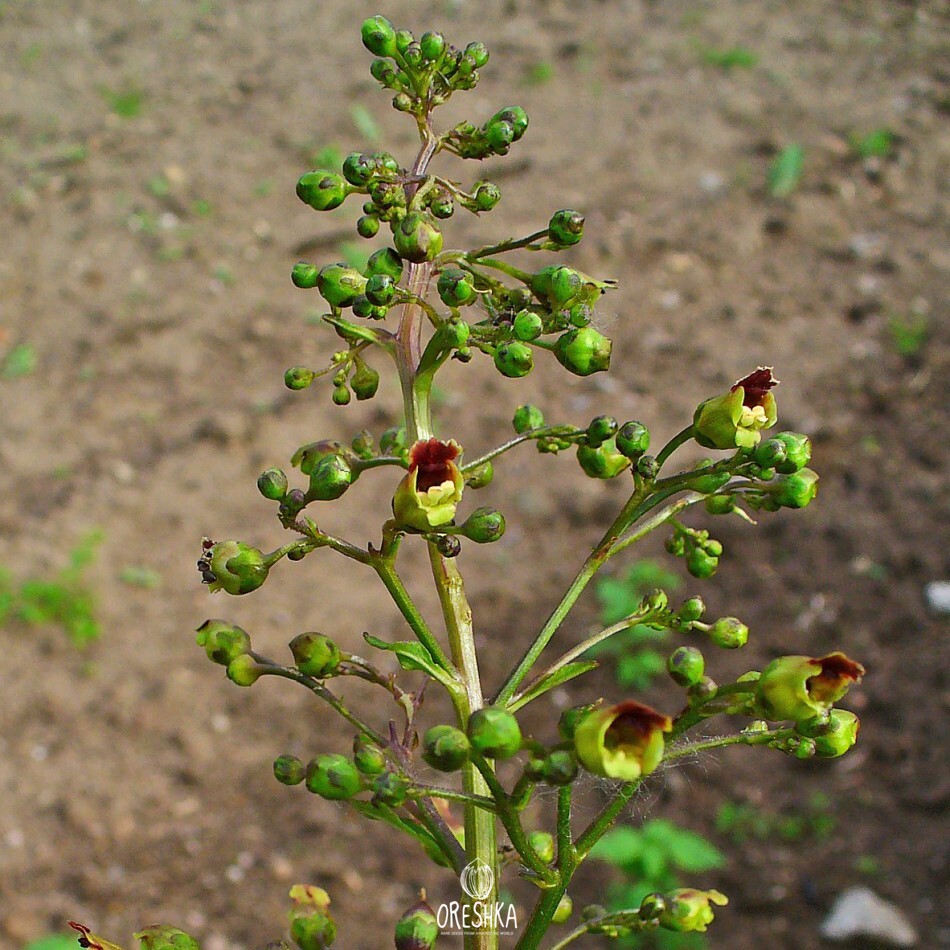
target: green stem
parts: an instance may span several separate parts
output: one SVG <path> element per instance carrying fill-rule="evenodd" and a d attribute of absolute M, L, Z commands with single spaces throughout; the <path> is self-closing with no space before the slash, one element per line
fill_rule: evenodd
<path fill-rule="evenodd" d="M 564 437 L 570 437 L 582 434 L 584 431 L 573 426 L 559 425 L 550 425 L 529 430 L 490 451 L 484 455 L 462 466 L 460 470 L 463 474 L 476 468 L 492 460 L 520 444 L 527 441 L 539 439 L 549 435 L 556 435 Z"/>
<path fill-rule="evenodd" d="M 752 745 L 764 744 L 778 737 L 783 737 L 793 735 L 795 730 L 788 728 L 759 732 L 735 734 L 692 743 L 685 743 L 671 749 L 664 754 L 663 762 L 668 762 L 700 752 L 739 744 Z"/>
<path fill-rule="evenodd" d="M 466 258 L 470 261 L 474 261 L 484 257 L 526 247 L 536 241 L 548 236 L 548 227 L 520 239 L 510 239 L 493 245 L 485 246 L 467 254 Z"/>
<path fill-rule="evenodd" d="M 578 838 L 575 845 L 579 861 L 583 860 L 597 841 L 610 829 L 639 787 L 641 780 L 639 779 L 633 782 L 624 783 L 615 793 L 613 798 Z"/>
<path fill-rule="evenodd" d="M 657 455 L 656 460 L 658 466 L 662 466 L 664 463 L 676 449 L 692 439 L 694 430 L 692 423 L 670 439 Z"/>
<path fill-rule="evenodd" d="M 414 783 L 409 790 L 410 797 L 429 798 L 439 798 L 477 807 L 489 811 L 496 811 L 496 806 L 494 799 L 486 796 L 479 796 L 471 795 L 451 789 L 423 784 Z"/>

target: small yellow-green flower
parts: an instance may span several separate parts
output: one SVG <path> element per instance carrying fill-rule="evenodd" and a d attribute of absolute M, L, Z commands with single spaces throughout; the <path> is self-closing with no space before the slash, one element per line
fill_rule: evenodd
<path fill-rule="evenodd" d="M 805 656 L 783 656 L 772 661 L 762 673 L 755 686 L 756 705 L 764 718 L 775 721 L 788 720 L 798 722 L 826 714 L 833 704 L 843 697 L 853 683 L 859 682 L 865 672 L 863 666 L 839 651 L 820 658 L 812 658 Z"/>
<path fill-rule="evenodd" d="M 574 741 L 578 760 L 588 771 L 605 777 L 634 781 L 656 769 L 662 759 L 664 748 L 664 733 L 672 729 L 672 719 L 643 704 L 630 700 L 608 708 L 594 708 L 577 723 L 574 730 Z"/>
<path fill-rule="evenodd" d="M 445 442 L 433 438 L 416 442 L 409 452 L 409 470 L 397 488 L 393 501 L 394 519 L 400 524 L 423 532 L 452 522 L 463 491 L 465 481 L 455 462 L 461 453 L 461 447 L 453 440 Z"/>
<path fill-rule="evenodd" d="M 705 447 L 725 450 L 754 447 L 761 440 L 761 431 L 774 425 L 777 420 L 776 402 L 771 389 L 779 383 L 773 376 L 771 367 L 760 367 L 752 373 L 736 382 L 728 393 L 708 399 L 699 405 L 694 415 L 694 437 L 699 444 Z"/>
<path fill-rule="evenodd" d="M 705 932 L 709 923 L 714 920 L 714 911 L 712 905 L 723 906 L 728 903 L 728 897 L 716 890 L 701 890 L 689 888 L 683 888 L 672 891 L 666 896 L 666 907 L 659 919 L 660 927 L 681 932 Z"/>

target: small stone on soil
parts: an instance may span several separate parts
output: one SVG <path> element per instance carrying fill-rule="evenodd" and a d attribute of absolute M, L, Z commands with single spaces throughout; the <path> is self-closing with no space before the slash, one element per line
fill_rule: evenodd
<path fill-rule="evenodd" d="M 859 936 L 874 938 L 888 945 L 898 947 L 912 947 L 917 945 L 918 935 L 902 911 L 895 905 L 884 900 L 868 887 L 856 886 L 847 889 L 838 895 L 830 912 L 820 927 L 821 934 L 828 939 L 843 941 Z"/>

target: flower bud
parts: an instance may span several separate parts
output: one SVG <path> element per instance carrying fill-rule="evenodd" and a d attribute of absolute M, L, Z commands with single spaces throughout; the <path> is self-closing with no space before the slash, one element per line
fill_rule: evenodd
<path fill-rule="evenodd" d="M 300 391 L 310 386 L 315 378 L 315 373 L 309 368 L 302 366 L 297 366 L 288 369 L 285 373 L 284 378 L 284 383 L 287 388 L 294 391 Z"/>
<path fill-rule="evenodd" d="M 342 656 L 340 649 L 333 640 L 325 635 L 315 632 L 306 632 L 298 635 L 290 642 L 289 646 L 298 669 L 301 673 L 320 679 L 333 675 L 337 672 Z"/>
<path fill-rule="evenodd" d="M 405 427 L 401 426 L 392 426 L 382 433 L 379 440 L 379 446 L 381 454 L 392 456 L 400 455 L 405 449 L 407 436 Z"/>
<path fill-rule="evenodd" d="M 323 171 L 310 171 L 301 176 L 296 187 L 296 194 L 301 201 L 318 211 L 323 211 L 335 209 L 341 205 L 349 193 L 349 187 L 345 179 L 340 175 Z"/>
<path fill-rule="evenodd" d="M 350 379 L 350 384 L 357 400 L 366 400 L 374 397 L 378 389 L 380 378 L 379 373 L 367 364 L 362 363 Z"/>
<path fill-rule="evenodd" d="M 477 543 L 491 543 L 500 539 L 505 532 L 506 524 L 504 516 L 494 508 L 488 507 L 480 507 L 474 511 L 458 529 L 463 536 Z"/>
<path fill-rule="evenodd" d="M 667 664 L 668 671 L 672 679 L 679 685 L 685 687 L 693 686 L 701 680 L 705 671 L 704 657 L 700 651 L 694 647 L 682 646 L 675 650 L 668 659 Z"/>
<path fill-rule="evenodd" d="M 643 455 L 636 461 L 636 468 L 637 474 L 647 481 L 651 481 L 655 479 L 659 472 L 660 466 L 655 457 L 648 455 Z"/>
<path fill-rule="evenodd" d="M 327 950 L 336 938 L 336 927 L 329 913 L 330 898 L 326 891 L 319 887 L 297 884 L 290 889 L 290 897 L 295 903 L 289 914 L 291 938 L 300 950 Z"/>
<path fill-rule="evenodd" d="M 815 754 L 821 757 L 833 758 L 843 755 L 853 747 L 856 742 L 861 722 L 855 714 L 847 710 L 831 709 L 827 722 L 823 724 L 821 731 L 816 730 L 812 736 L 815 744 Z M 798 724 L 800 732 L 803 724 Z"/>
<path fill-rule="evenodd" d="M 530 346 L 520 341 L 516 340 L 499 345 L 496 349 L 494 355 L 494 364 L 501 374 L 509 378 L 521 378 L 529 374 L 533 367 L 533 355 Z"/>
<path fill-rule="evenodd" d="M 407 30 L 401 30 L 396 33 L 396 47 L 399 52 L 405 55 L 410 46 L 414 41 L 414 37 L 411 31 Z"/>
<path fill-rule="evenodd" d="M 353 268 L 341 263 L 325 265 L 318 273 L 318 288 L 320 293 L 327 301 L 332 306 L 345 308 L 351 306 L 356 297 L 363 292 L 367 282 L 366 278 Z"/>
<path fill-rule="evenodd" d="M 305 767 L 301 760 L 295 756 L 287 754 L 282 754 L 276 758 L 273 764 L 273 773 L 278 782 L 285 785 L 292 786 L 300 784 L 305 778 Z"/>
<path fill-rule="evenodd" d="M 353 747 L 353 759 L 357 769 L 364 775 L 377 775 L 383 773 L 386 767 L 386 757 L 384 751 L 370 739 L 361 733 L 354 738 Z"/>
<path fill-rule="evenodd" d="M 371 304 L 378 306 L 388 306 L 393 300 L 396 289 L 396 283 L 389 274 L 372 274 L 367 280 L 364 292 Z"/>
<path fill-rule="evenodd" d="M 363 215 L 358 218 L 356 225 L 356 229 L 359 236 L 368 239 L 372 238 L 378 234 L 380 226 L 379 218 L 374 215 Z"/>
<path fill-rule="evenodd" d="M 197 630 L 196 643 L 204 648 L 208 657 L 215 663 L 226 666 L 236 657 L 251 652 L 251 637 L 241 628 L 220 619 L 208 619 Z"/>
<path fill-rule="evenodd" d="M 773 483 L 768 486 L 768 491 L 772 501 L 780 507 L 797 509 L 806 507 L 817 495 L 819 476 L 812 469 L 803 468 L 794 474 L 778 476 Z"/>
<path fill-rule="evenodd" d="M 555 845 L 554 838 L 550 833 L 542 831 L 536 831 L 528 834 L 528 839 L 529 843 L 542 862 L 549 865 L 554 859 L 555 855 Z"/>
<path fill-rule="evenodd" d="M 404 913 L 397 923 L 395 929 L 395 950 L 431 950 L 435 947 L 440 931 L 433 908 L 425 901 L 424 896 L 416 904 Z"/>
<path fill-rule="evenodd" d="M 477 490 L 485 487 L 491 483 L 493 479 L 494 471 L 492 461 L 488 461 L 471 470 L 465 474 L 465 485 L 470 488 Z"/>
<path fill-rule="evenodd" d="M 714 911 L 711 905 L 723 906 L 728 903 L 728 898 L 717 890 L 704 891 L 690 888 L 679 888 L 666 895 L 667 906 L 659 918 L 659 925 L 666 929 L 681 932 L 705 932 L 714 918 Z"/>
<path fill-rule="evenodd" d="M 585 219 L 579 212 L 567 209 L 563 209 L 556 212 L 549 221 L 549 237 L 552 242 L 563 247 L 567 247 L 577 244 L 582 238 Z"/>
<path fill-rule="evenodd" d="M 779 474 L 788 475 L 794 474 L 804 468 L 810 460 L 812 452 L 811 441 L 807 436 L 795 432 L 788 431 L 779 433 L 773 438 L 785 445 L 786 455 L 785 461 L 775 464 L 775 469 Z"/>
<path fill-rule="evenodd" d="M 542 760 L 541 769 L 541 780 L 552 786 L 558 787 L 571 784 L 577 776 L 578 769 L 577 760 L 571 752 L 564 750 L 557 750 L 549 754 Z"/>
<path fill-rule="evenodd" d="M 491 182 L 479 182 L 474 191 L 474 199 L 475 207 L 477 212 L 486 212 L 491 210 L 498 204 L 501 199 L 501 192 L 498 186 Z"/>
<path fill-rule="evenodd" d="M 663 733 L 672 729 L 672 719 L 645 705 L 630 700 L 608 708 L 596 708 L 586 715 L 575 727 L 574 742 L 579 761 L 589 771 L 597 775 L 629 781 L 634 781 L 656 769 L 662 759 L 664 748 Z"/>
<path fill-rule="evenodd" d="M 339 453 L 332 453 L 324 456 L 317 461 L 310 476 L 310 484 L 308 494 L 309 499 L 321 501 L 335 500 L 343 495 L 355 479 L 351 462 L 343 455 Z"/>
<path fill-rule="evenodd" d="M 335 440 L 319 440 L 299 447 L 290 458 L 291 464 L 300 469 L 303 474 L 308 476 L 312 474 L 320 459 L 327 455 L 339 452 L 342 448 L 342 444 Z"/>
<path fill-rule="evenodd" d="M 644 896 L 641 902 L 638 911 L 638 915 L 643 921 L 656 920 L 666 910 L 667 902 L 663 895 L 655 892 Z"/>
<path fill-rule="evenodd" d="M 552 915 L 552 922 L 555 924 L 563 924 L 570 918 L 573 912 L 573 902 L 569 895 L 565 893 L 560 900 Z"/>
<path fill-rule="evenodd" d="M 686 556 L 687 569 L 691 575 L 700 579 L 706 579 L 713 576 L 716 572 L 718 568 L 719 560 L 718 556 L 712 556 L 700 547 L 693 547 Z"/>
<path fill-rule="evenodd" d="M 200 950 L 200 946 L 197 940 L 180 929 L 166 925 L 157 925 L 148 927 L 134 934 L 133 938 L 140 941 L 140 950 Z M 100 947 L 99 943 L 88 943 L 84 944 L 80 940 L 80 946 L 89 946 Z"/>
<path fill-rule="evenodd" d="M 435 61 L 439 59 L 445 51 L 447 43 L 444 37 L 441 33 L 430 31 L 424 34 L 420 39 L 420 49 L 424 57 L 430 61 Z"/>
<path fill-rule="evenodd" d="M 440 298 L 445 305 L 451 307 L 462 307 L 474 301 L 477 296 L 471 277 L 468 273 L 458 268 L 448 268 L 439 275 L 437 289 Z"/>
<path fill-rule="evenodd" d="M 471 749 L 470 743 L 466 735 L 460 730 L 449 725 L 436 725 L 425 732 L 422 744 L 422 759 L 433 768 L 442 772 L 451 772 L 458 771 L 468 761 Z"/>
<path fill-rule="evenodd" d="M 588 445 L 593 448 L 596 448 L 616 434 L 618 429 L 618 424 L 616 419 L 607 415 L 602 415 L 596 417 L 590 422 L 586 431 L 586 440 Z"/>
<path fill-rule="evenodd" d="M 777 438 L 771 438 L 757 445 L 751 454 L 756 464 L 764 469 L 772 468 L 784 462 L 787 457 L 787 450 L 785 444 Z"/>
<path fill-rule="evenodd" d="M 393 57 L 397 51 L 396 38 L 396 32 L 391 22 L 383 16 L 378 15 L 367 19 L 363 23 L 361 29 L 361 37 L 364 45 L 374 56 Z"/>
<path fill-rule="evenodd" d="M 263 669 L 250 654 L 242 654 L 237 656 L 227 665 L 226 674 L 229 679 L 238 686 L 250 687 L 258 680 L 263 673 Z"/>
<path fill-rule="evenodd" d="M 777 417 L 776 403 L 771 390 L 777 383 L 769 367 L 761 367 L 737 382 L 726 394 L 709 399 L 700 404 L 694 415 L 694 438 L 703 447 L 727 450 L 738 448 L 752 448 L 761 440 L 761 431 L 775 424 Z"/>
<path fill-rule="evenodd" d="M 605 479 L 614 478 L 630 466 L 631 462 L 629 458 L 617 451 L 615 439 L 611 438 L 595 449 L 588 445 L 577 445 L 577 460 L 586 475 L 592 478 Z"/>
<path fill-rule="evenodd" d="M 695 596 L 684 601 L 677 612 L 677 616 L 682 622 L 687 623 L 700 619 L 703 615 L 705 611 L 705 605 L 701 597 Z"/>
<path fill-rule="evenodd" d="M 513 714 L 500 708 L 486 707 L 473 712 L 469 719 L 467 733 L 473 748 L 487 758 L 496 759 L 507 759 L 517 754 L 521 749 L 522 736 L 519 724 Z"/>
<path fill-rule="evenodd" d="M 736 501 L 734 495 L 708 495 L 704 501 L 704 507 L 707 512 L 712 515 L 723 515 L 732 513 L 735 509 Z"/>
<path fill-rule="evenodd" d="M 419 212 L 408 212 L 394 229 L 393 234 L 395 248 L 403 259 L 415 263 L 431 262 L 442 251 L 443 235 L 430 216 Z"/>
<path fill-rule="evenodd" d="M 409 453 L 409 470 L 397 488 L 393 500 L 394 517 L 399 524 L 422 531 L 428 531 L 452 521 L 464 487 L 464 479 L 455 463 L 460 454 L 460 446 L 453 439 L 446 443 L 433 438 L 416 442 Z"/>
<path fill-rule="evenodd" d="M 772 661 L 762 673 L 755 685 L 756 704 L 763 717 L 772 721 L 787 720 L 798 722 L 826 714 L 833 704 L 843 697 L 853 683 L 859 682 L 864 673 L 864 667 L 840 652 L 835 652 L 820 658 L 810 658 L 806 656 L 783 656 Z"/>
<path fill-rule="evenodd" d="M 516 433 L 521 434 L 530 430 L 542 427 L 544 424 L 544 416 L 540 409 L 530 404 L 526 404 L 519 407 L 515 412 L 512 422 L 513 427 Z"/>
<path fill-rule="evenodd" d="M 301 261 L 294 265 L 291 276 L 293 284 L 297 287 L 303 289 L 310 289 L 316 286 L 318 281 L 318 270 L 315 265 L 310 263 Z"/>
<path fill-rule="evenodd" d="M 461 542 L 456 536 L 444 534 L 439 536 L 436 547 L 442 557 L 451 559 L 457 557 L 461 552 Z"/>
<path fill-rule="evenodd" d="M 576 728 L 578 723 L 585 718 L 593 710 L 599 708 L 599 704 L 583 704 L 568 708 L 561 712 L 558 723 L 558 731 L 562 738 L 567 741 L 573 741 Z"/>
<path fill-rule="evenodd" d="M 600 371 L 606 371 L 609 367 L 612 344 L 610 340 L 591 327 L 571 330 L 559 337 L 556 343 L 555 355 L 559 362 L 570 372 L 579 376 L 587 376 Z"/>
<path fill-rule="evenodd" d="M 732 477 L 731 473 L 727 471 L 696 476 L 685 483 L 688 489 L 704 494 L 713 494 L 730 481 Z M 714 460 L 706 458 L 695 462 L 694 469 L 701 470 L 714 464 Z"/>
<path fill-rule="evenodd" d="M 650 447 L 650 434 L 646 426 L 637 421 L 628 421 L 617 432 L 615 440 L 618 451 L 631 460 L 638 460 Z"/>
<path fill-rule="evenodd" d="M 288 480 L 286 474 L 279 468 L 270 468 L 261 473 L 257 480 L 257 486 L 262 496 L 270 500 L 281 501 L 286 494 L 288 489 Z"/>
<path fill-rule="evenodd" d="M 342 174 L 349 183 L 357 187 L 363 187 L 378 172 L 378 166 L 372 155 L 364 153 L 355 152 L 348 155 L 342 165 Z"/>
<path fill-rule="evenodd" d="M 384 274 L 391 277 L 396 284 L 401 279 L 404 267 L 402 260 L 393 248 L 385 247 L 376 251 L 368 258 L 366 272 L 368 277 L 377 274 Z"/>
<path fill-rule="evenodd" d="M 387 771 L 375 777 L 372 784 L 372 800 L 374 804 L 382 804 L 397 808 L 404 804 L 409 794 L 409 786 L 405 779 L 393 772 Z"/>
<path fill-rule="evenodd" d="M 733 649 L 740 648 L 746 644 L 749 634 L 749 630 L 747 626 L 735 617 L 725 617 L 717 619 L 706 632 L 712 642 L 718 646 L 727 649 Z"/>
<path fill-rule="evenodd" d="M 262 552 L 258 549 L 237 541 L 229 540 L 212 544 L 205 552 L 199 564 L 203 562 L 207 565 L 202 571 L 203 578 L 212 592 L 223 589 L 229 594 L 238 595 L 249 593 L 259 588 L 268 577 L 269 567 Z"/>
<path fill-rule="evenodd" d="M 351 798 L 362 790 L 362 779 L 354 764 L 345 756 L 338 754 L 325 754 L 316 757 L 308 763 L 306 771 L 306 786 L 309 791 L 329 800 L 343 800 Z"/>

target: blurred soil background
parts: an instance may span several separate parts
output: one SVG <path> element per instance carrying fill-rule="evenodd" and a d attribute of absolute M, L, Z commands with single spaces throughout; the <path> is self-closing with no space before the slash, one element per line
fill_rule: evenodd
<path fill-rule="evenodd" d="M 448 223 L 447 247 L 528 233 L 563 206 L 586 213 L 586 240 L 564 260 L 621 284 L 601 305 L 597 322 L 616 340 L 610 377 L 578 380 L 544 358 L 530 377 L 509 384 L 482 358 L 441 378 L 440 433 L 460 438 L 472 458 L 506 438 L 515 406 L 535 401 L 550 420 L 583 424 L 600 412 L 646 421 L 658 446 L 687 422 L 696 404 L 760 364 L 776 366 L 781 425 L 811 434 L 822 493 L 810 509 L 762 517 L 758 529 L 728 518 L 710 525 L 727 549 L 716 579 L 699 583 L 666 558 L 715 615 L 738 614 L 753 635 L 742 655 L 706 654 L 712 676 L 723 680 L 784 652 L 818 654 L 840 647 L 867 665 L 866 682 L 845 701 L 863 719 L 859 747 L 841 761 L 799 762 L 770 751 L 733 750 L 657 775 L 623 821 L 668 817 L 711 838 L 728 856 L 728 865 L 695 881 L 731 895 L 709 935 L 710 948 L 824 947 L 818 927 L 839 891 L 863 883 L 906 912 L 926 949 L 947 944 L 946 618 L 927 604 L 926 585 L 947 578 L 947 320 L 948 22 L 942 2 L 819 2 L 367 2 L 7 0 L 0 8 L 0 534 L 7 589 L 58 575 L 91 531 L 103 538 L 79 585 L 94 592 L 100 639 L 79 651 L 59 626 L 7 621 L 0 631 L 0 947 L 16 950 L 78 918 L 121 943 L 143 923 L 176 921 L 214 950 L 260 947 L 282 933 L 288 887 L 301 880 L 330 890 L 345 950 L 390 947 L 392 922 L 423 885 L 434 901 L 455 899 L 458 884 L 409 845 L 335 805 L 273 782 L 269 764 L 278 752 L 347 751 L 351 732 L 309 696 L 280 681 L 237 690 L 194 644 L 193 629 L 208 616 L 225 616 L 250 630 L 260 651 L 280 655 L 296 632 L 317 628 L 358 650 L 364 629 L 391 639 L 407 632 L 365 569 L 325 552 L 275 570 L 264 593 L 209 599 L 194 569 L 202 535 L 276 547 L 284 538 L 254 480 L 305 442 L 397 423 L 397 388 L 385 383 L 376 401 L 334 408 L 326 385 L 290 395 L 281 382 L 288 365 L 322 365 L 337 341 L 312 321 L 320 302 L 289 284 L 290 266 L 301 257 L 323 264 L 350 252 L 357 206 L 319 217 L 294 198 L 296 177 L 330 154 L 383 147 L 410 163 L 415 131 L 371 81 L 358 24 L 376 11 L 417 32 L 438 28 L 459 45 L 482 39 L 493 56 L 476 91 L 457 96 L 440 121 L 482 120 L 513 101 L 526 107 L 532 127 L 508 157 L 480 164 L 439 161 L 448 176 L 498 180 L 504 200 L 491 216 Z M 622 486 L 585 480 L 570 455 L 542 457 L 529 447 L 511 454 L 476 501 L 505 511 L 510 529 L 498 545 L 462 553 L 490 689 L 544 618 L 622 499 Z M 387 469 L 368 475 L 320 521 L 360 543 L 377 538 L 393 486 Z M 805 808 L 821 792 L 826 834 L 768 835 L 736 844 L 714 826 L 725 805 L 777 816 Z M 558 706 L 599 695 L 622 698 L 611 669 L 603 668 L 525 715 L 536 736 L 553 738 Z M 781 198 L 767 189 L 768 168 L 791 145 L 803 148 L 802 173 Z M 586 596 L 563 629 L 560 644 L 574 643 L 598 622 L 594 596 Z M 574 893 L 578 904 L 601 899 L 613 874 L 592 863 Z M 406 568 L 425 608 L 434 607 L 417 550 Z M 606 790 L 591 782 L 580 790 L 581 811 L 595 810 Z M 660 679 L 647 698 L 673 709 L 677 693 Z M 511 888 L 524 920 L 532 894 L 515 880 Z M 665 557 L 659 536 L 643 546 L 644 557 Z M 429 722 L 448 715 L 432 694 Z M 877 130 L 887 130 L 885 148 L 867 145 Z M 355 687 L 353 704 L 379 701 Z"/>

